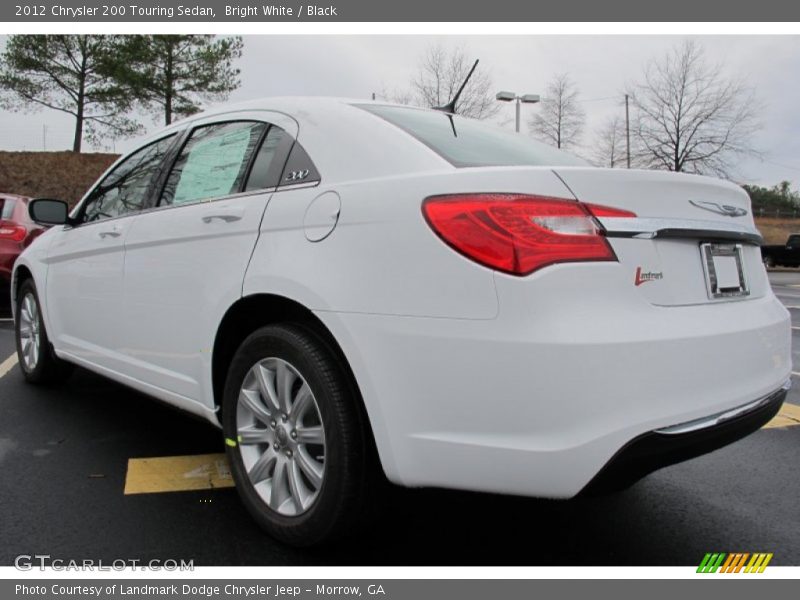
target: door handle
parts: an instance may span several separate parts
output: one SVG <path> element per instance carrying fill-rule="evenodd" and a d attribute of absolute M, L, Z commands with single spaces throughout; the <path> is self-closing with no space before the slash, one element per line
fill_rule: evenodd
<path fill-rule="evenodd" d="M 103 231 L 99 233 L 99 237 L 102 239 L 109 237 L 115 238 L 120 237 L 121 233 L 121 232 L 113 230 L 109 230 L 111 231 Z"/>
<path fill-rule="evenodd" d="M 229 214 L 217 214 L 207 215 L 202 217 L 202 221 L 207 224 L 208 224 L 215 220 L 219 220 L 224 222 L 229 223 L 241 220 L 242 216 L 239 214 Z"/>

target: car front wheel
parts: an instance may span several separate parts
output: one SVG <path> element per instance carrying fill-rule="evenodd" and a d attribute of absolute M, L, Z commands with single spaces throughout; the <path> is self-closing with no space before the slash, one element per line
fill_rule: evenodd
<path fill-rule="evenodd" d="M 73 366 L 59 359 L 55 354 L 51 346 L 42 316 L 41 308 L 35 286 L 32 280 L 28 279 L 21 284 L 17 296 L 15 327 L 15 332 L 18 362 L 26 380 L 31 383 L 54 383 L 63 380 L 71 374 Z"/>
<path fill-rule="evenodd" d="M 328 542 L 355 528 L 362 514 L 371 476 L 370 445 L 360 413 L 357 393 L 336 355 L 324 340 L 312 330 L 298 325 L 274 325 L 259 329 L 245 340 L 234 357 L 227 378 L 223 402 L 223 425 L 229 462 L 238 491 L 246 507 L 263 529 L 280 540 L 299 547 Z"/>

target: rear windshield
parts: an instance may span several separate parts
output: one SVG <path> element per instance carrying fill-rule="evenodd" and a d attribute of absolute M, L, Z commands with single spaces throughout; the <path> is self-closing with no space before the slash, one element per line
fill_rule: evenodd
<path fill-rule="evenodd" d="M 0 219 L 5 220 L 11 219 L 14 209 L 15 204 L 15 200 L 10 198 L 6 198 L 0 197 Z"/>
<path fill-rule="evenodd" d="M 456 167 L 509 166 L 585 166 L 589 164 L 581 159 L 542 143 L 533 140 L 522 134 L 509 132 L 490 124 L 437 111 L 404 107 L 380 105 L 359 105 L 359 107 L 380 117 L 402 129 L 433 150 Z"/>

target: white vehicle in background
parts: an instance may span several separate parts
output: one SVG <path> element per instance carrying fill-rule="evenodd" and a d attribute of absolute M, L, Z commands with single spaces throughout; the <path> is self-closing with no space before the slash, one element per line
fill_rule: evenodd
<path fill-rule="evenodd" d="M 193 117 L 160 131 L 109 169 L 69 216 L 60 201 L 34 200 L 29 211 L 37 222 L 54 225 L 17 260 L 12 287 L 20 365 L 30 382 L 56 381 L 77 364 L 209 420 L 221 427 L 240 497 L 259 524 L 276 537 L 295 544 L 317 544 L 347 531 L 361 516 L 372 481 L 382 473 L 395 483 L 558 498 L 629 483 L 657 468 L 722 446 L 756 430 L 778 411 L 791 373 L 789 316 L 768 285 L 747 194 L 725 181 L 673 173 L 599 169 L 519 135 L 443 112 L 360 101 L 275 97 Z"/>

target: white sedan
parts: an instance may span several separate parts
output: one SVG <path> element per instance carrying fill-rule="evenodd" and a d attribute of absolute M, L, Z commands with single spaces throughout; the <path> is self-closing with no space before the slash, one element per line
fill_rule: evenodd
<path fill-rule="evenodd" d="M 626 485 L 656 468 L 712 450 L 756 430 L 777 412 L 786 394 L 791 371 L 789 314 L 769 289 L 747 194 L 731 183 L 685 174 L 592 168 L 580 160 L 521 136 L 445 112 L 350 100 L 275 97 L 196 116 L 161 130 L 110 168 L 69 215 L 63 202 L 40 199 L 30 204 L 32 218 L 52 226 L 17 260 L 12 288 L 20 368 L 30 383 L 56 382 L 78 364 L 221 426 L 233 475 L 242 500 L 262 528 L 284 541 L 304 546 L 329 540 L 357 525 L 382 475 L 394 483 L 559 498 Z"/>

